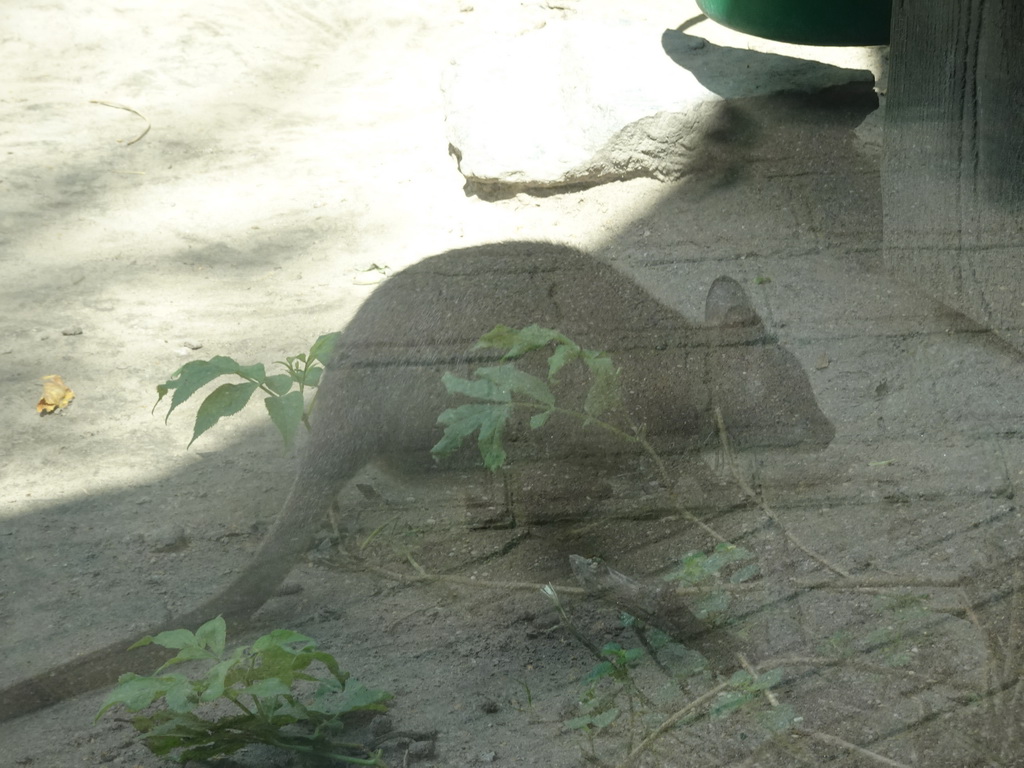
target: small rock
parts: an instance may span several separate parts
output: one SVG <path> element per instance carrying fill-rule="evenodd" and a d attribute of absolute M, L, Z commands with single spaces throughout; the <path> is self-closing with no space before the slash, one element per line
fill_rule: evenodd
<path fill-rule="evenodd" d="M 198 350 L 203 348 L 203 345 L 204 344 L 188 340 L 182 342 L 183 346 L 191 350 Z"/>
<path fill-rule="evenodd" d="M 61 334 L 64 336 L 78 336 L 83 334 L 83 329 L 79 326 L 70 326 L 61 330 Z"/>
<path fill-rule="evenodd" d="M 415 741 L 410 744 L 407 749 L 408 756 L 412 759 L 422 759 L 431 757 L 434 753 L 435 745 L 433 741 L 423 740 L 425 741 Z"/>
<path fill-rule="evenodd" d="M 486 699 L 480 703 L 480 708 L 483 713 L 488 714 L 494 714 L 500 711 L 500 707 L 498 703 L 491 699 Z"/>
<path fill-rule="evenodd" d="M 179 525 L 171 525 L 143 534 L 143 540 L 151 552 L 172 552 L 182 550 L 187 544 L 187 537 L 184 528 Z"/>
<path fill-rule="evenodd" d="M 376 739 L 390 732 L 394 727 L 392 718 L 387 715 L 379 715 L 374 717 L 369 726 L 370 734 Z"/>
<path fill-rule="evenodd" d="M 275 596 L 285 596 L 298 594 L 302 592 L 304 588 L 301 582 L 291 581 L 285 581 L 275 592 Z"/>

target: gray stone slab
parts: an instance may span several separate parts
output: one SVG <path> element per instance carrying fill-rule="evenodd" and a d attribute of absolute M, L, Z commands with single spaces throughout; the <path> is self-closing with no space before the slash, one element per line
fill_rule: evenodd
<path fill-rule="evenodd" d="M 787 56 L 716 45 L 700 37 L 647 22 L 570 20 L 554 22 L 523 35 L 486 38 L 455 57 L 446 71 L 443 84 L 448 140 L 465 178 L 478 187 L 498 186 L 509 190 L 591 184 L 637 177 L 678 178 L 688 173 L 698 142 L 718 129 L 722 101 L 755 98 L 786 91 L 809 92 L 852 82 L 873 83 L 870 71 L 849 69 Z"/>

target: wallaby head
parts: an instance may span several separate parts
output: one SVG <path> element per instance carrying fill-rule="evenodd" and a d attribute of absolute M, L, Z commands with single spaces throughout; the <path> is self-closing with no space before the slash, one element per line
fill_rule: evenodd
<path fill-rule="evenodd" d="M 318 393 L 311 433 L 289 499 L 250 565 L 217 595 L 187 614 L 150 629 L 150 633 L 200 623 L 220 614 L 233 623 L 243 622 L 266 601 L 312 541 L 319 520 L 343 486 L 371 460 L 392 459 L 405 466 L 431 466 L 430 450 L 442 433 L 436 417 L 453 404 L 440 379 L 445 370 L 465 376 L 478 366 L 496 360 L 500 353 L 473 349 L 478 339 L 498 324 L 519 328 L 534 324 L 558 330 L 586 348 L 607 352 L 621 369 L 622 407 L 616 416 L 642 430 L 659 450 L 692 451 L 713 444 L 719 430 L 715 415 L 717 408 L 735 445 L 824 447 L 832 440 L 833 427 L 818 408 L 806 375 L 794 357 L 769 338 L 745 291 L 732 278 L 718 278 L 708 293 L 704 324 L 692 323 L 617 270 L 573 248 L 524 241 L 462 249 L 429 258 L 387 279 L 365 302 L 340 337 Z M 149 672 L 160 662 L 157 645 L 125 655 L 132 637 L 11 686 L 0 694 L 0 719 L 8 719 L 116 680 L 125 671 Z M 511 459 L 567 460 L 579 455 L 623 450 L 614 440 L 570 422 L 554 420 L 540 433 L 521 422 L 510 426 Z M 560 377 L 558 397 L 578 398 L 578 383 L 569 372 Z M 469 448 L 461 460 L 480 462 Z"/>
<path fill-rule="evenodd" d="M 778 345 L 767 331 L 742 287 L 734 279 L 722 276 L 714 281 L 707 296 L 705 310 L 706 328 L 717 329 L 717 338 L 709 353 L 709 390 L 712 405 L 720 410 L 724 425 L 734 445 L 743 448 L 765 447 L 770 448 L 796 447 L 806 449 L 822 449 L 834 438 L 834 427 L 819 409 L 806 373 L 794 355 Z"/>

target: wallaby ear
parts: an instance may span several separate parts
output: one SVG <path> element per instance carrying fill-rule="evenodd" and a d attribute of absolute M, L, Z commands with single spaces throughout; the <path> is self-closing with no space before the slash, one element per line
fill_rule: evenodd
<path fill-rule="evenodd" d="M 734 327 L 752 327 L 764 325 L 754 309 L 746 292 L 735 280 L 727 276 L 720 276 L 713 283 L 707 296 L 705 312 L 705 320 L 708 325 Z"/>

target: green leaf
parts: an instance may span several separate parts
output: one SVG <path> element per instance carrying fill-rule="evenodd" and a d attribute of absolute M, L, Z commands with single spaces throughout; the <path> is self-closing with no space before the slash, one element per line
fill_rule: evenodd
<path fill-rule="evenodd" d="M 302 382 L 305 387 L 310 388 L 318 387 L 325 369 L 316 365 L 316 367 L 307 368 L 302 378 Z"/>
<path fill-rule="evenodd" d="M 343 691 L 333 680 L 320 680 L 321 684 L 315 693 L 314 702 L 308 711 L 329 719 L 336 719 L 346 714 L 363 711 L 385 711 L 392 696 L 389 692 L 368 688 L 354 679 Z"/>
<path fill-rule="evenodd" d="M 326 365 L 330 361 L 336 342 L 341 337 L 341 332 L 333 332 L 319 336 L 311 347 L 308 356 L 308 360 L 316 360 Z"/>
<path fill-rule="evenodd" d="M 647 643 L 649 647 L 655 651 L 659 651 L 665 647 L 673 643 L 671 636 L 661 630 L 654 628 L 648 628 L 645 633 L 647 637 Z M 624 616 L 629 614 L 622 614 Z"/>
<path fill-rule="evenodd" d="M 478 446 L 485 466 L 488 470 L 495 471 L 501 468 L 505 463 L 507 456 L 503 446 L 502 438 L 504 427 L 511 414 L 511 406 L 504 406 L 500 408 L 490 408 L 486 419 L 481 422 L 478 440 Z"/>
<path fill-rule="evenodd" d="M 698 651 L 686 647 L 677 643 L 669 643 L 659 654 L 659 658 L 670 671 L 673 677 L 678 680 L 686 680 L 708 670 L 710 665 L 708 659 Z"/>
<path fill-rule="evenodd" d="M 502 325 L 497 326 L 482 337 L 475 348 L 494 348 L 507 350 L 504 357 L 508 359 L 520 357 L 528 352 L 548 345 L 553 342 L 573 343 L 557 330 L 543 328 L 535 324 L 519 330 Z"/>
<path fill-rule="evenodd" d="M 608 661 L 598 663 L 584 678 L 582 682 L 587 685 L 603 678 L 612 676 L 616 671 L 614 664 Z"/>
<path fill-rule="evenodd" d="M 538 413 L 532 416 L 529 423 L 531 428 L 535 430 L 543 427 L 554 413 L 553 409 Z"/>
<path fill-rule="evenodd" d="M 286 447 L 290 448 L 294 443 L 295 437 L 301 426 L 304 413 L 304 400 L 301 392 L 297 390 L 277 397 L 268 397 L 264 399 L 265 406 L 272 421 L 283 437 Z"/>
<path fill-rule="evenodd" d="M 316 659 L 315 654 L 304 652 L 295 654 L 292 658 L 291 669 L 297 672 L 300 672 L 307 669 Z M 314 679 L 308 672 L 305 676 Z"/>
<path fill-rule="evenodd" d="M 203 624 L 195 633 L 195 639 L 197 643 L 208 649 L 219 657 L 224 652 L 226 641 L 226 623 L 222 616 L 218 616 Z"/>
<path fill-rule="evenodd" d="M 215 664 L 207 673 L 205 681 L 206 688 L 200 697 L 203 702 L 209 702 L 217 699 L 224 695 L 225 687 L 225 680 L 227 676 L 239 663 L 241 659 L 228 659 Z"/>
<path fill-rule="evenodd" d="M 213 391 L 203 402 L 197 412 L 193 435 L 188 445 L 190 446 L 200 436 L 215 425 L 221 418 L 232 415 L 240 411 L 246 404 L 259 385 L 255 382 L 247 382 L 243 384 L 223 384 Z"/>
<path fill-rule="evenodd" d="M 713 573 L 717 573 L 728 565 L 753 559 L 754 555 L 749 550 L 732 544 L 723 542 L 718 544 L 706 561 L 706 568 Z"/>
<path fill-rule="evenodd" d="M 598 729 L 604 728 L 613 723 L 620 716 L 620 710 L 617 708 L 611 708 L 597 714 L 589 714 L 564 722 L 567 728 L 586 731 L 591 727 Z"/>
<path fill-rule="evenodd" d="M 781 704 L 777 706 L 770 707 L 765 711 L 759 712 L 757 716 L 762 726 L 773 733 L 779 733 L 788 730 L 793 724 L 797 714 L 789 704 Z"/>
<path fill-rule="evenodd" d="M 460 448 L 465 438 L 472 434 L 476 431 L 485 415 L 493 406 L 478 404 L 465 404 L 455 408 L 447 409 L 438 416 L 437 424 L 447 425 L 442 437 L 431 449 L 431 454 L 436 458 L 446 457 Z"/>
<path fill-rule="evenodd" d="M 204 624 L 194 634 L 186 630 L 174 630 L 141 640 L 137 645 L 156 643 L 180 650 L 177 659 L 201 657 L 218 662 L 209 667 L 202 679 L 192 680 L 180 674 L 146 678 L 132 674 L 124 675 L 97 715 L 97 719 L 114 706 L 120 705 L 137 712 L 162 702 L 166 706 L 132 718 L 147 747 L 156 755 L 173 755 L 178 762 L 205 761 L 229 755 L 251 744 L 265 744 L 304 754 L 369 765 L 372 761 L 348 756 L 347 747 L 341 752 L 327 740 L 342 727 L 341 713 L 363 710 L 384 710 L 391 693 L 368 689 L 356 682 L 344 685 L 349 678 L 332 655 L 316 650 L 315 640 L 292 630 L 275 630 L 256 640 L 257 651 L 247 646 L 235 648 L 225 659 L 226 626 L 221 616 Z M 206 703 L 218 703 L 220 707 L 202 709 L 213 714 L 232 702 L 241 705 L 240 697 L 253 697 L 247 712 L 214 719 L 198 716 L 195 708 Z M 311 697 L 318 707 L 312 709 L 291 686 L 297 680 L 320 683 Z M 324 678 L 300 671 L 318 662 L 332 673 Z M 283 730 L 294 724 L 303 728 Z"/>
<path fill-rule="evenodd" d="M 544 381 L 528 373 L 521 371 L 512 364 L 506 364 L 501 366 L 487 367 L 481 367 L 475 371 L 475 375 L 494 384 L 503 395 L 500 400 L 489 398 L 478 398 L 491 400 L 495 402 L 506 402 L 511 399 L 510 394 L 519 394 L 550 407 L 555 406 L 555 397 L 550 388 Z"/>
<path fill-rule="evenodd" d="M 188 647 L 198 647 L 199 643 L 194 633 L 186 629 L 179 629 L 162 632 L 154 637 L 147 636 L 130 647 L 129 650 L 151 643 L 153 643 L 169 649 L 182 649 Z"/>
<path fill-rule="evenodd" d="M 581 348 L 576 344 L 566 340 L 566 343 L 558 344 L 548 359 L 548 381 L 555 381 L 557 375 L 566 365 L 579 358 L 582 352 Z"/>
<path fill-rule="evenodd" d="M 264 383 L 266 377 L 265 366 L 261 363 L 250 364 L 252 365 L 239 366 L 237 374 L 259 385 Z"/>
<path fill-rule="evenodd" d="M 730 597 L 726 592 L 718 591 L 710 594 L 697 601 L 693 608 L 694 614 L 701 619 L 706 619 L 715 614 L 719 614 L 727 610 L 730 603 Z"/>
<path fill-rule="evenodd" d="M 512 411 L 512 405 L 471 403 L 441 412 L 437 422 L 446 426 L 443 436 L 431 450 L 432 455 L 439 457 L 447 456 L 459 448 L 466 437 L 479 430 L 480 434 L 478 443 L 486 468 L 493 470 L 500 468 L 504 464 L 506 457 L 501 441 L 502 430 Z"/>
<path fill-rule="evenodd" d="M 476 344 L 474 348 L 486 348 L 509 349 L 514 345 L 519 335 L 519 331 L 508 326 L 504 325 L 497 325 L 490 331 L 484 334 Z"/>
<path fill-rule="evenodd" d="M 622 662 L 628 665 L 634 663 L 644 655 L 644 650 L 641 648 L 633 648 L 625 651 L 622 656 Z"/>
<path fill-rule="evenodd" d="M 467 380 L 447 372 L 442 375 L 442 382 L 450 394 L 461 394 L 473 399 L 497 403 L 508 403 L 511 399 L 511 393 L 507 388 L 496 385 L 493 381 L 482 379 Z"/>
<path fill-rule="evenodd" d="M 258 653 L 276 646 L 283 646 L 290 643 L 302 643 L 311 648 L 316 648 L 316 641 L 307 636 L 292 630 L 283 629 L 279 629 L 266 634 L 255 640 L 252 646 L 253 650 Z"/>
<path fill-rule="evenodd" d="M 320 651 L 312 651 L 311 655 L 328 669 L 336 681 L 342 686 L 344 686 L 349 677 L 349 673 L 342 671 L 337 661 L 331 654 Z"/>
<path fill-rule="evenodd" d="M 612 708 L 598 715 L 592 716 L 592 722 L 593 726 L 599 729 L 604 728 L 613 723 L 620 716 L 620 710 L 616 708 Z"/>
<path fill-rule="evenodd" d="M 197 391 L 218 377 L 224 375 L 237 374 L 240 368 L 239 364 L 231 358 L 222 356 L 217 356 L 207 361 L 191 361 L 177 370 L 167 382 L 157 386 L 158 400 L 154 407 L 154 411 L 168 391 L 174 391 L 169 409 L 165 419 L 165 423 L 176 408 L 187 400 Z"/>
<path fill-rule="evenodd" d="M 778 684 L 782 680 L 783 671 L 780 667 L 761 673 L 749 684 L 749 690 L 754 691 L 764 691 Z"/>
<path fill-rule="evenodd" d="M 385 703 L 394 697 L 391 693 L 381 690 L 368 688 L 358 681 L 352 680 L 346 687 L 342 701 L 332 713 L 339 714 L 360 711 L 380 711 L 386 709 Z"/>
<path fill-rule="evenodd" d="M 437 422 L 446 426 L 444 435 L 431 451 L 436 458 L 446 456 L 459 448 L 466 437 L 479 430 L 478 445 L 485 466 L 493 471 L 504 465 L 507 457 L 502 444 L 503 430 L 511 414 L 511 397 L 515 392 L 552 408 L 556 399 L 547 384 L 536 377 L 521 371 L 511 364 L 483 367 L 475 370 L 476 379 L 466 380 L 446 372 L 441 379 L 450 393 L 463 395 L 487 402 L 467 404 L 441 412 Z M 531 420 L 532 425 L 541 426 L 548 417 L 542 415 Z"/>
<path fill-rule="evenodd" d="M 190 712 L 194 707 L 196 703 L 196 693 L 195 684 L 188 679 L 182 676 L 175 676 L 179 678 L 167 689 L 164 697 L 169 709 L 174 712 L 181 713 Z"/>
<path fill-rule="evenodd" d="M 288 374 L 276 374 L 278 375 L 268 376 L 264 381 L 264 386 L 276 395 L 282 396 L 288 393 L 291 389 L 294 382 L 293 377 Z"/>
<path fill-rule="evenodd" d="M 708 557 L 704 553 L 696 550 L 687 553 L 681 558 L 680 566 L 663 577 L 667 581 L 679 581 L 689 585 L 696 585 L 707 579 L 712 575 L 706 566 Z"/>
<path fill-rule="evenodd" d="M 272 645 L 259 652 L 259 663 L 258 672 L 260 677 L 278 677 L 290 684 L 295 679 L 296 659 L 295 655 L 288 650 L 279 645 Z"/>
<path fill-rule="evenodd" d="M 731 675 L 728 682 L 731 687 L 738 688 L 748 688 L 754 679 L 752 675 L 747 671 L 742 669 L 738 669 Z"/>
<path fill-rule="evenodd" d="M 180 663 L 192 661 L 203 660 L 209 661 L 218 659 L 212 652 L 205 648 L 197 646 L 191 646 L 181 649 L 177 655 L 166 662 L 160 667 L 158 671 Z"/>
<path fill-rule="evenodd" d="M 279 696 L 287 695 L 292 692 L 291 686 L 286 684 L 281 680 L 277 678 L 267 678 L 256 682 L 249 686 L 238 691 L 238 695 L 244 695 L 251 696 L 258 699 L 267 699 Z"/>
<path fill-rule="evenodd" d="M 332 728 L 335 724 L 324 722 L 330 719 L 330 715 L 318 711 L 314 708 L 307 707 L 292 695 L 284 695 L 271 698 L 259 699 L 264 710 L 272 708 L 274 723 L 282 725 L 304 721 L 308 726 L 320 728 L 325 725 Z"/>
<path fill-rule="evenodd" d="M 738 691 L 726 691 L 718 696 L 710 709 L 709 715 L 713 718 L 722 718 L 727 716 L 738 709 L 751 700 L 751 695 Z"/>
<path fill-rule="evenodd" d="M 717 576 L 726 566 L 754 559 L 754 555 L 748 550 L 729 543 L 719 543 L 709 556 L 696 550 L 686 553 L 680 562 L 680 566 L 663 578 L 669 581 L 680 581 L 690 585 L 695 585 Z M 752 576 L 748 567 L 740 571 L 743 580 Z"/>
<path fill-rule="evenodd" d="M 760 573 L 760 566 L 755 563 L 746 566 L 738 570 L 729 578 L 732 583 L 740 583 L 745 582 L 759 575 Z"/>
<path fill-rule="evenodd" d="M 564 722 L 565 727 L 572 730 L 581 730 L 586 731 L 593 724 L 593 717 L 589 715 L 585 715 L 580 717 L 574 718 Z"/>
<path fill-rule="evenodd" d="M 584 406 L 585 413 L 594 418 L 598 418 L 604 414 L 618 407 L 621 403 L 621 397 L 619 388 L 618 371 L 614 366 L 610 358 L 599 354 L 587 353 L 583 358 L 595 379 L 587 395 Z"/>
<path fill-rule="evenodd" d="M 110 693 L 96 716 L 97 720 L 113 706 L 121 705 L 130 711 L 137 711 L 147 708 L 155 701 L 164 695 L 167 690 L 178 680 L 183 678 L 177 675 L 173 675 L 158 677 L 143 677 L 133 673 L 127 673 L 120 676 L 117 687 Z"/>

